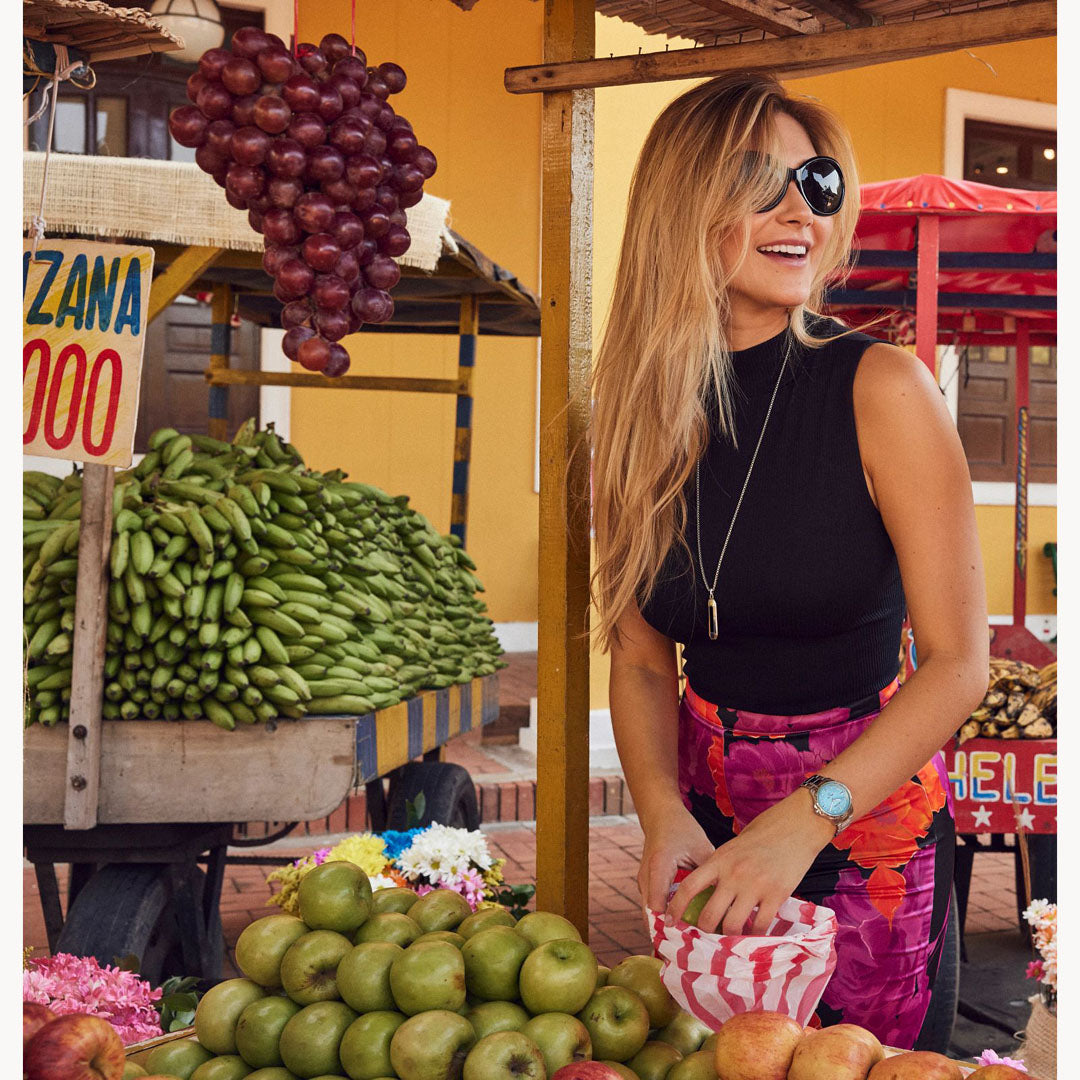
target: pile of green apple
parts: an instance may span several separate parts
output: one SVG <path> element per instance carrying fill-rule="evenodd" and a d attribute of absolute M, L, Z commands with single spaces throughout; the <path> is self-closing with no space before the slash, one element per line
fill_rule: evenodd
<path fill-rule="evenodd" d="M 142 1063 L 150 1075 L 181 1080 L 388 1080 L 548 1080 L 563 1070 L 560 1079 L 717 1080 L 710 1030 L 680 1008 L 661 982 L 659 959 L 632 955 L 611 969 L 601 966 L 572 923 L 553 913 L 532 912 L 517 920 L 504 908 L 493 906 L 472 911 L 467 901 L 453 890 L 437 889 L 421 897 L 406 887 L 372 891 L 365 872 L 349 862 L 328 862 L 306 874 L 299 888 L 300 917 L 275 913 L 246 926 L 236 944 L 236 964 L 246 977 L 221 982 L 202 997 L 195 1018 L 195 1037 L 161 1045 Z"/>

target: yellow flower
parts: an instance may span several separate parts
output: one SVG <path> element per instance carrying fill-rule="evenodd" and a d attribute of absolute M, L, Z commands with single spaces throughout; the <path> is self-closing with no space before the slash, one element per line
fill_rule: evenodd
<path fill-rule="evenodd" d="M 346 861 L 357 865 L 371 877 L 383 872 L 387 863 L 384 841 L 379 837 L 369 833 L 364 833 L 347 838 L 332 848 L 327 857 L 327 861 Z"/>
<path fill-rule="evenodd" d="M 316 864 L 313 859 L 304 859 L 297 865 L 289 865 L 281 867 L 269 874 L 266 880 L 268 884 L 279 882 L 282 887 L 280 891 L 272 895 L 266 902 L 266 906 L 278 905 L 287 914 L 299 915 L 299 902 L 298 891 L 301 880 Z"/>
<path fill-rule="evenodd" d="M 506 861 L 504 858 L 495 860 L 492 864 L 490 868 L 483 872 L 482 877 L 485 885 L 492 889 L 496 888 L 504 883 L 502 868 Z"/>

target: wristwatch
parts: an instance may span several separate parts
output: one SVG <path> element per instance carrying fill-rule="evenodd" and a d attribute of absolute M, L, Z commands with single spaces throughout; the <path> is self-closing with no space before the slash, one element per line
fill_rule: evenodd
<path fill-rule="evenodd" d="M 808 778 L 799 786 L 809 788 L 812 797 L 814 812 L 834 823 L 837 835 L 848 825 L 853 816 L 853 803 L 851 793 L 847 786 L 839 781 L 816 773 Z"/>

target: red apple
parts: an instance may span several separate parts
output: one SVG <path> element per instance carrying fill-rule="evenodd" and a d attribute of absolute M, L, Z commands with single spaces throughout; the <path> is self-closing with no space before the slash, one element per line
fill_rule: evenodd
<path fill-rule="evenodd" d="M 549 1080 L 622 1080 L 621 1074 L 609 1065 L 599 1061 L 584 1061 L 571 1063 L 560 1068 L 551 1076 Z"/>
<path fill-rule="evenodd" d="M 1034 1080 L 1029 1075 L 1011 1066 L 1000 1064 L 993 1064 L 976 1069 L 968 1075 L 967 1080 Z"/>
<path fill-rule="evenodd" d="M 916 1051 L 902 1054 L 880 1061 L 870 1070 L 867 1080 L 963 1080 L 963 1075 L 957 1063 L 938 1053 L 927 1051 Z M 818 1035 L 824 1034 L 830 1029 L 823 1029 Z"/>
<path fill-rule="evenodd" d="M 717 1034 L 715 1049 L 716 1073 L 725 1080 L 787 1080 L 794 1056 L 804 1034 L 802 1026 L 785 1014 L 769 1011 L 738 1013 L 725 1022 Z"/>
<path fill-rule="evenodd" d="M 23 1001 L 23 1043 L 24 1049 L 28 1043 L 40 1029 L 57 1018 L 56 1014 L 45 1006 L 39 1003 Z"/>
<path fill-rule="evenodd" d="M 777 1075 L 792 1080 L 865 1080 L 875 1059 L 874 1049 L 864 1040 L 829 1027 L 803 1035 L 797 1043 L 788 1073 Z M 932 1074 L 915 1073 L 906 1074 L 921 1080 L 931 1080 Z M 717 1050 L 718 1074 L 724 1075 L 719 1067 L 721 1044 L 718 1040 Z M 759 1073 L 748 1074 L 756 1078 Z M 723 1037 L 723 1027 L 719 1035 Z M 897 1077 L 905 1075 L 898 1072 Z"/>
<path fill-rule="evenodd" d="M 123 1043 L 115 1029 L 105 1020 L 87 1015 L 73 1014 L 60 1017 L 42 1027 L 26 1047 L 24 1063 L 27 1080 L 120 1080 L 124 1070 L 125 1058 Z"/>

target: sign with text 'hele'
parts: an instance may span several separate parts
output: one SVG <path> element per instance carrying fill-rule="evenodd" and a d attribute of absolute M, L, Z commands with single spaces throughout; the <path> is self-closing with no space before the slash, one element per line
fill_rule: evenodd
<path fill-rule="evenodd" d="M 24 241 L 23 274 L 24 342 L 23 361 L 24 453 L 122 467 L 131 464 L 154 254 L 151 248 L 90 242 L 45 240 L 40 243 L 36 260 L 31 258 L 29 241 Z"/>

